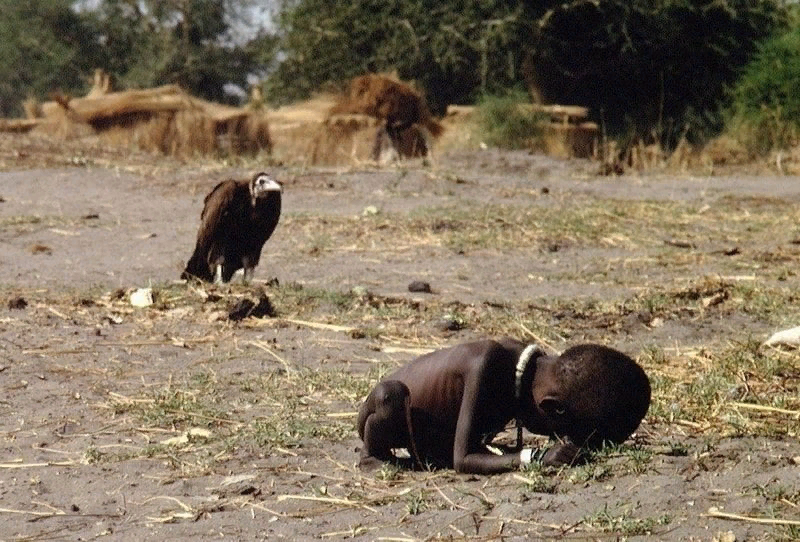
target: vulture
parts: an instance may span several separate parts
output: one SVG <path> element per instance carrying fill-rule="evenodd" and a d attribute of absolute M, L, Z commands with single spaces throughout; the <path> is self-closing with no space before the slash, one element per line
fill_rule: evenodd
<path fill-rule="evenodd" d="M 254 269 L 259 263 L 262 248 L 277 226 L 281 211 L 282 185 L 268 173 L 259 172 L 249 181 L 232 179 L 220 182 L 205 197 L 195 249 L 182 274 L 181 279 L 194 278 L 209 282 L 228 282 L 237 270 L 244 269 L 244 283 L 252 279 Z"/>

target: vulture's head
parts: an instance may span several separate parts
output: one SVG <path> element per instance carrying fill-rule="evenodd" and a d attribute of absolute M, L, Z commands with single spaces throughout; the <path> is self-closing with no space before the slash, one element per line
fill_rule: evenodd
<path fill-rule="evenodd" d="M 250 185 L 250 193 L 254 203 L 259 198 L 265 197 L 272 193 L 276 192 L 280 193 L 282 190 L 282 185 L 269 174 L 264 172 L 260 172 L 253 176 Z"/>

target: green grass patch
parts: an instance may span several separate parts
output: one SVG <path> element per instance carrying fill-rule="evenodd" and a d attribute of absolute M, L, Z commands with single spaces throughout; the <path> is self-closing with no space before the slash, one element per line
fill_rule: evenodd
<path fill-rule="evenodd" d="M 562 206 L 486 204 L 469 202 L 437 207 L 423 207 L 407 213 L 381 213 L 369 216 L 318 215 L 302 214 L 288 215 L 282 225 L 298 243 L 298 250 L 313 255 L 343 247 L 353 250 L 391 252 L 415 249 L 421 246 L 442 246 L 458 252 L 486 249 L 502 250 L 532 248 L 549 251 L 554 247 L 602 246 L 608 248 L 635 249 L 641 254 L 644 249 L 651 258 L 661 258 L 660 265 L 671 267 L 684 261 L 687 268 L 710 256 L 716 248 L 727 248 L 735 242 L 774 241 L 774 231 L 786 231 L 800 220 L 800 207 L 789 201 L 767 198 L 724 198 L 710 209 L 686 202 L 594 200 L 567 207 Z M 696 245 L 694 251 L 666 246 L 665 241 L 673 239 Z M 791 258 L 793 254 L 786 252 L 778 257 Z M 318 234 L 324 228 L 326 234 Z"/>
<path fill-rule="evenodd" d="M 545 126 L 550 120 L 545 116 L 530 109 L 530 98 L 527 92 L 521 91 L 513 91 L 502 95 L 485 95 L 479 100 L 476 110 L 477 137 L 489 146 L 507 149 L 519 149 L 539 147 L 538 141 L 544 136 Z"/>
<path fill-rule="evenodd" d="M 629 510 L 616 511 L 610 510 L 607 504 L 602 509 L 590 515 L 585 516 L 583 519 L 584 524 L 601 532 L 618 534 L 624 536 L 639 536 L 650 535 L 654 533 L 658 527 L 668 525 L 671 521 L 671 517 L 666 514 L 657 517 L 635 518 Z"/>
<path fill-rule="evenodd" d="M 691 351 L 677 358 L 651 349 L 639 359 L 650 374 L 653 391 L 653 400 L 648 416 L 651 421 L 660 423 L 689 422 L 708 429 L 715 434 L 733 436 L 742 435 L 792 438 L 800 429 L 800 422 L 794 414 L 800 407 L 797 367 L 795 353 L 761 347 L 760 342 L 751 340 L 732 344 L 714 351 L 708 350 Z"/>

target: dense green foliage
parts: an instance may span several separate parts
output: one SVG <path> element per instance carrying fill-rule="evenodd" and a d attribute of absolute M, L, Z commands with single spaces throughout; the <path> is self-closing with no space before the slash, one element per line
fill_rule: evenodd
<path fill-rule="evenodd" d="M 727 93 L 762 41 L 787 30 L 787 0 L 467 0 L 286 0 L 276 3 L 274 30 L 257 29 L 264 20 L 254 19 L 254 9 L 268 5 L 254 0 L 34 0 L 27 2 L 0 0 L 4 15 L 0 22 L 0 108 L 5 115 L 20 112 L 19 103 L 29 95 L 41 98 L 56 88 L 75 95 L 84 92 L 94 67 L 104 68 L 125 88 L 147 87 L 176 82 L 194 94 L 222 102 L 234 99 L 225 90 L 232 84 L 246 90 L 249 76 L 263 78 L 266 99 L 275 105 L 309 97 L 315 91 L 336 87 L 352 77 L 368 72 L 396 72 L 402 79 L 415 81 L 426 93 L 433 112 L 442 112 L 449 103 L 474 103 L 482 96 L 523 89 L 545 102 L 584 105 L 610 135 L 673 144 L 683 135 L 696 140 L 721 127 L 720 108 L 731 98 L 753 101 L 746 108 L 760 108 L 760 100 L 770 98 L 773 117 L 794 114 L 781 103 L 790 92 L 770 90 L 772 98 L 747 90 L 759 77 L 768 78 L 784 69 L 765 67 L 758 78 L 751 68 L 740 92 Z M 775 41 L 759 54 L 792 57 L 791 43 Z M 786 85 L 788 81 L 759 82 L 759 86 Z M 257 28 L 243 38 L 239 30 Z"/>
<path fill-rule="evenodd" d="M 125 88 L 149 87 L 170 83 L 177 83 L 192 93 L 216 101 L 227 101 L 224 86 L 229 83 L 247 89 L 247 75 L 257 70 L 255 43 L 265 48 L 268 44 L 258 37 L 250 46 L 237 43 L 231 31 L 232 20 L 242 2 L 233 2 L 226 0 L 141 0 L 135 3 L 128 0 L 103 0 L 91 15 L 96 22 L 107 56 L 105 68 L 117 76 Z"/>
<path fill-rule="evenodd" d="M 728 124 L 730 131 L 745 143 L 754 152 L 762 153 L 775 148 L 786 148 L 797 143 L 800 132 L 800 68 L 800 27 L 796 27 L 766 42 L 748 65 L 732 91 L 732 102 L 728 111 L 729 117 Z"/>
<path fill-rule="evenodd" d="M 509 149 L 520 148 L 532 148 L 536 146 L 536 139 L 543 135 L 543 116 L 534 112 L 530 107 L 524 107 L 531 102 L 526 93 L 519 90 L 502 95 L 489 95 L 482 97 L 478 102 L 476 114 L 481 140 L 490 146 Z"/>
<path fill-rule="evenodd" d="M 402 79 L 415 79 L 426 91 L 433 110 L 440 111 L 449 103 L 470 103 L 482 92 L 498 92 L 520 82 L 519 68 L 522 58 L 520 39 L 526 32 L 526 13 L 529 9 L 539 13 L 545 5 L 557 2 L 538 2 L 543 7 L 529 8 L 522 2 L 487 0 L 460 2 L 432 0 L 352 0 L 340 2 L 325 0 L 299 0 L 285 4 L 278 20 L 283 39 L 282 48 L 286 57 L 268 81 L 268 94 L 273 100 L 288 101 L 303 98 L 328 83 L 335 83 L 366 72 L 395 71 Z"/>
<path fill-rule="evenodd" d="M 695 140 L 721 127 L 721 117 L 717 114 L 727 86 L 732 84 L 760 41 L 785 24 L 785 11 L 779 1 L 753 0 L 603 0 L 596 2 L 574 2 L 561 5 L 539 21 L 535 43 L 528 44 L 531 82 L 536 85 L 547 100 L 589 106 L 611 133 L 673 144 L 683 135 Z"/>
<path fill-rule="evenodd" d="M 426 91 L 435 111 L 448 103 L 471 103 L 481 93 L 493 93 L 524 84 L 545 101 L 589 106 L 595 119 L 604 123 L 609 132 L 673 143 L 684 133 L 697 137 L 719 126 L 718 108 L 726 86 L 732 84 L 758 43 L 783 24 L 786 12 L 780 0 L 661 0 L 531 1 L 475 0 L 464 2 L 351 0 L 343 3 L 324 0 L 296 0 L 285 5 L 281 13 L 280 26 L 286 58 L 268 80 L 269 97 L 278 102 L 307 97 L 313 90 L 366 71 L 396 71 L 403 79 L 415 79 Z"/>
<path fill-rule="evenodd" d="M 12 116 L 21 113 L 21 101 L 30 96 L 41 96 L 58 89 L 69 91 L 85 88 L 87 74 L 101 62 L 93 42 L 95 36 L 79 15 L 71 9 L 72 2 L 68 0 L 34 0 L 23 2 L 15 0 L 0 0 L 0 48 L 0 116 Z"/>
<path fill-rule="evenodd" d="M 96 67 L 108 71 L 122 88 L 144 88 L 176 82 L 193 94 L 217 101 L 229 101 L 235 98 L 226 94 L 225 86 L 230 83 L 246 90 L 248 75 L 256 74 L 275 57 L 275 38 L 262 31 L 243 41 L 234 34 L 234 24 L 247 20 L 250 0 L 101 0 L 94 9 L 74 0 L 34 0 L 27 2 L 0 0 L 0 43 L 3 48 L 0 55 L 0 114 L 9 116 L 21 113 L 20 103 L 29 95 L 43 100 L 53 90 L 79 95 L 88 90 L 90 77 Z"/>

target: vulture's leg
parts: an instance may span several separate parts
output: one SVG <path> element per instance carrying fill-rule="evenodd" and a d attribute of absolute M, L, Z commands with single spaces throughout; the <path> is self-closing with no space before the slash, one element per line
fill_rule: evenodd
<path fill-rule="evenodd" d="M 243 255 L 241 259 L 241 263 L 243 271 L 243 284 L 248 284 L 252 281 L 254 274 L 254 269 L 255 267 L 254 260 L 251 256 L 247 255 Z"/>
<path fill-rule="evenodd" d="M 222 268 L 223 268 L 222 264 L 217 264 L 216 266 L 214 278 L 214 284 L 221 284 L 223 283 L 222 272 L 223 274 Z"/>

